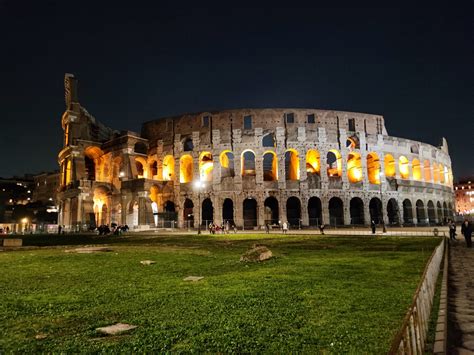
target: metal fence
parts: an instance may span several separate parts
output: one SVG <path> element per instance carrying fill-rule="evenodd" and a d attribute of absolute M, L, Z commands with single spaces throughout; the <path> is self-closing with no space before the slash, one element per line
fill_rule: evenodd
<path fill-rule="evenodd" d="M 432 254 L 423 274 L 422 280 L 418 286 L 411 306 L 405 317 L 401 328 L 392 343 L 389 354 L 423 354 L 429 323 L 431 310 L 438 276 L 445 249 L 446 238 L 443 238 L 442 241 Z"/>

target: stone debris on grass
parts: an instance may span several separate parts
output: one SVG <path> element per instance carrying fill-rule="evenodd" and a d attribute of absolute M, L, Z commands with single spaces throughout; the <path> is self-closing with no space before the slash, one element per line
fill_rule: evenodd
<path fill-rule="evenodd" d="M 240 261 L 243 262 L 255 262 L 264 261 L 272 258 L 273 256 L 271 250 L 267 247 L 263 245 L 254 244 L 252 248 L 247 251 L 241 256 Z"/>
<path fill-rule="evenodd" d="M 115 335 L 128 331 L 129 331 L 134 329 L 138 327 L 133 325 L 122 323 L 119 323 L 105 327 L 102 327 L 96 328 L 96 331 L 108 335 Z"/>
<path fill-rule="evenodd" d="M 143 265 L 151 265 L 156 264 L 156 261 L 150 260 L 143 260 L 139 262 Z"/>
<path fill-rule="evenodd" d="M 189 276 L 183 279 L 185 281 L 189 281 L 196 282 L 201 280 L 205 278 L 201 276 Z"/>
<path fill-rule="evenodd" d="M 79 248 L 76 248 L 72 250 L 66 250 L 66 252 L 83 253 L 89 254 L 91 253 L 106 252 L 110 252 L 113 250 L 108 247 L 83 247 Z"/>
<path fill-rule="evenodd" d="M 47 335 L 43 333 L 39 333 L 35 335 L 35 339 L 38 340 L 42 340 L 47 338 Z"/>

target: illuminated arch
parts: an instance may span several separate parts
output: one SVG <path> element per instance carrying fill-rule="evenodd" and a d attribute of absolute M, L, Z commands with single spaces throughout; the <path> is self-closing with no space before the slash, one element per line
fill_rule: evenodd
<path fill-rule="evenodd" d="M 334 149 L 328 151 L 327 156 L 327 175 L 330 177 L 341 177 L 342 175 L 342 159 L 341 155 L 338 150 Z"/>
<path fill-rule="evenodd" d="M 367 155 L 366 161 L 367 163 L 367 171 L 369 183 L 374 184 L 380 184 L 380 160 L 378 154 L 374 152 L 372 152 Z"/>
<path fill-rule="evenodd" d="M 95 216 L 97 226 L 98 225 L 108 224 L 108 217 L 107 215 L 109 198 L 110 192 L 108 188 L 103 186 L 100 186 L 94 189 L 93 198 L 93 209 Z"/>
<path fill-rule="evenodd" d="M 229 150 L 225 150 L 220 154 L 219 159 L 221 167 L 221 178 L 229 177 L 233 177 L 235 176 L 234 163 L 234 154 Z"/>
<path fill-rule="evenodd" d="M 277 157 L 275 152 L 271 151 L 266 151 L 263 156 L 263 175 L 264 181 L 273 181 L 278 180 L 278 162 Z"/>
<path fill-rule="evenodd" d="M 409 173 L 409 163 L 408 159 L 404 156 L 400 156 L 399 159 L 399 167 L 400 177 L 403 179 L 409 179 L 410 174 Z"/>
<path fill-rule="evenodd" d="M 208 152 L 203 152 L 200 154 L 199 161 L 199 168 L 200 180 L 204 182 L 211 182 L 213 178 L 212 179 L 213 163 L 213 158 L 212 153 Z"/>
<path fill-rule="evenodd" d="M 434 183 L 438 183 L 439 181 L 439 175 L 438 164 L 435 162 L 433 162 L 433 181 Z"/>
<path fill-rule="evenodd" d="M 149 177 L 152 179 L 157 179 L 158 177 L 158 164 L 156 160 L 151 160 L 149 164 Z"/>
<path fill-rule="evenodd" d="M 242 176 L 254 176 L 256 175 L 255 164 L 255 154 L 253 151 L 249 150 L 244 150 L 246 151 L 242 152 L 241 159 L 241 172 Z"/>
<path fill-rule="evenodd" d="M 193 178 L 193 159 L 191 155 L 185 154 L 187 155 L 183 155 L 180 159 L 180 183 L 187 183 L 192 182 Z"/>
<path fill-rule="evenodd" d="M 443 170 L 444 179 L 444 183 L 448 185 L 449 185 L 449 174 L 447 166 L 444 166 L 444 172 Z"/>
<path fill-rule="evenodd" d="M 137 173 L 137 178 L 139 179 L 148 177 L 148 171 L 146 161 L 143 157 L 137 157 L 139 156 L 135 157 L 135 161 Z"/>
<path fill-rule="evenodd" d="M 448 181 L 449 186 L 453 187 L 453 176 L 452 169 L 450 168 L 448 169 L 448 173 L 449 183 Z M 452 209 L 451 206 L 450 209 Z"/>
<path fill-rule="evenodd" d="M 162 179 L 165 181 L 170 181 L 174 179 L 175 173 L 175 161 L 173 156 L 171 155 L 167 155 L 163 158 L 162 175 Z"/>
<path fill-rule="evenodd" d="M 361 157 L 360 153 L 355 152 L 351 152 L 348 156 L 347 163 L 347 174 L 349 182 L 354 183 L 360 182 L 362 179 L 362 170 Z"/>
<path fill-rule="evenodd" d="M 285 153 L 285 170 L 286 180 L 298 180 L 300 179 L 299 158 L 298 152 L 294 149 L 288 149 Z"/>
<path fill-rule="evenodd" d="M 395 161 L 392 155 L 390 154 L 386 154 L 384 158 L 384 162 L 385 176 L 388 177 L 395 177 L 396 174 Z"/>
<path fill-rule="evenodd" d="M 440 184 L 444 184 L 445 182 L 444 166 L 441 164 L 438 165 L 439 176 L 439 180 Z"/>
<path fill-rule="evenodd" d="M 431 169 L 429 160 L 425 160 L 424 163 L 424 180 L 427 182 L 431 182 L 432 180 L 431 173 Z"/>
<path fill-rule="evenodd" d="M 422 174 L 420 162 L 418 159 L 413 159 L 412 162 L 412 175 L 414 180 L 418 180 L 418 181 L 422 180 Z"/>
<path fill-rule="evenodd" d="M 85 174 L 88 180 L 96 181 L 94 180 L 100 180 L 100 175 L 99 173 L 102 167 L 101 165 L 102 163 L 101 158 L 104 153 L 99 147 L 93 146 L 89 146 L 84 150 L 85 164 Z"/>
<path fill-rule="evenodd" d="M 306 158 L 306 169 L 307 173 L 320 175 L 320 155 L 318 151 L 316 150 L 311 149 L 307 151 Z"/>

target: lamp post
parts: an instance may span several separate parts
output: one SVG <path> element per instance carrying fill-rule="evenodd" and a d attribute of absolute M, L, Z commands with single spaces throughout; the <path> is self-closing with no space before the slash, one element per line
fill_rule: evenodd
<path fill-rule="evenodd" d="M 205 186 L 203 182 L 199 180 L 200 181 L 196 181 L 194 185 L 198 192 L 198 230 L 197 234 L 200 235 L 201 233 L 201 191 L 204 186 Z"/>
<path fill-rule="evenodd" d="M 381 207 L 382 229 L 383 233 L 385 233 L 387 232 L 384 220 L 383 212 L 384 208 L 383 199 L 382 185 L 383 183 L 384 173 L 382 172 L 381 171 L 379 175 L 380 183 L 380 193 Z"/>

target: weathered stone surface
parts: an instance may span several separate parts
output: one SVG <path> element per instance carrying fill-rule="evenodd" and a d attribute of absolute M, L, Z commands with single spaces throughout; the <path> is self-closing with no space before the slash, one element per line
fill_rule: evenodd
<path fill-rule="evenodd" d="M 6 247 L 21 247 L 22 245 L 22 239 L 16 238 L 3 238 L 3 246 Z"/>
<path fill-rule="evenodd" d="M 240 261 L 243 262 L 253 262 L 264 261 L 269 259 L 273 257 L 273 255 L 270 249 L 263 245 L 254 245 L 253 247 L 241 256 Z"/>
<path fill-rule="evenodd" d="M 151 265 L 156 264 L 156 261 L 148 260 L 143 260 L 139 262 L 143 265 Z"/>
<path fill-rule="evenodd" d="M 113 325 L 105 327 L 96 328 L 96 332 L 97 331 L 104 334 L 111 335 L 116 335 L 136 328 L 138 327 L 133 325 L 122 323 L 118 323 Z"/>
<path fill-rule="evenodd" d="M 201 276 L 189 276 L 183 279 L 185 281 L 189 281 L 196 282 L 201 280 L 205 278 Z"/>

